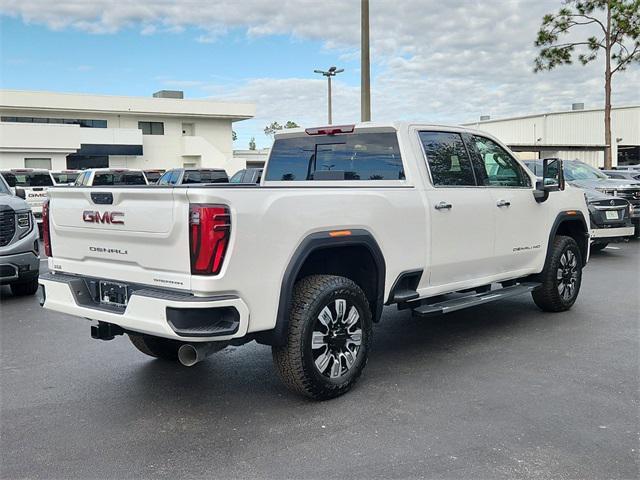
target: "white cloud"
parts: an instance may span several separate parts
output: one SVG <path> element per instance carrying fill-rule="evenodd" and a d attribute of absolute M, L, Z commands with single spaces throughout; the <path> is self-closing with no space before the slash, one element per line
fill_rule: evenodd
<path fill-rule="evenodd" d="M 536 53 L 533 43 L 542 15 L 560 7 L 560 0 L 447 0 L 371 0 L 371 30 L 372 56 L 378 74 L 373 80 L 372 102 L 374 119 L 414 119 L 450 123 L 475 120 L 480 114 L 500 116 L 565 109 L 573 102 L 583 102 L 588 106 L 599 106 L 604 101 L 602 64 L 565 66 L 553 72 L 534 74 L 532 68 Z M 0 12 L 55 29 L 71 28 L 92 33 L 111 33 L 134 26 L 144 33 L 175 31 L 193 27 L 202 31 L 195 40 L 203 42 L 215 41 L 229 29 L 240 28 L 253 37 L 281 34 L 323 42 L 323 49 L 335 52 L 336 58 L 353 59 L 359 47 L 359 0 L 216 0 L 138 0 L 132 3 L 113 0 L 0 0 Z M 164 80 L 168 86 L 190 85 L 216 97 L 254 101 L 258 104 L 257 120 L 237 124 L 242 141 L 268 122 L 294 120 L 302 124 L 324 123 L 326 119 L 326 83 L 319 79 L 251 79 L 239 85 L 205 78 L 183 79 Z M 337 81 L 334 90 L 335 122 L 350 122 L 359 118 L 359 89 Z M 614 78 L 614 104 L 639 102 L 640 68 L 634 66 Z"/>

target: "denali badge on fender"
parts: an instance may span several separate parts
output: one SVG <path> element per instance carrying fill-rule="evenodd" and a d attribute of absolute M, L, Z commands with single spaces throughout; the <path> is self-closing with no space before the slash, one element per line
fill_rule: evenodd
<path fill-rule="evenodd" d="M 101 213 L 97 211 L 93 211 L 85 210 L 83 213 L 83 221 L 89 223 L 93 223 L 124 224 L 124 212 L 107 212 Z"/>

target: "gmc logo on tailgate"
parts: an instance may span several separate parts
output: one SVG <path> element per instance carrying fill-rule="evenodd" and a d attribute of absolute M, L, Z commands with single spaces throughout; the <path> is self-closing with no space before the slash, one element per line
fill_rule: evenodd
<path fill-rule="evenodd" d="M 107 212 L 101 213 L 97 211 L 93 211 L 85 210 L 83 213 L 83 221 L 88 223 L 117 224 L 124 224 L 124 212 Z"/>

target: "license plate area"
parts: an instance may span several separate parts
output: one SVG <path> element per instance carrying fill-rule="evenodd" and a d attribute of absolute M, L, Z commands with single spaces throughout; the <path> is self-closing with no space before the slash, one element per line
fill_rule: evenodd
<path fill-rule="evenodd" d="M 605 213 L 606 219 L 609 220 L 615 220 L 619 219 L 618 212 L 619 211 L 613 210 L 607 210 Z"/>
<path fill-rule="evenodd" d="M 99 297 L 99 302 L 102 304 L 121 307 L 126 307 L 129 299 L 129 287 L 125 284 L 115 282 L 103 281 L 99 281 L 98 289 Z"/>

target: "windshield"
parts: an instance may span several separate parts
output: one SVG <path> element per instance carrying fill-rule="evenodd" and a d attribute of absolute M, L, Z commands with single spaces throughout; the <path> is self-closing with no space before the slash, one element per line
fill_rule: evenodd
<path fill-rule="evenodd" d="M 574 161 L 572 162 L 564 162 L 564 170 L 565 178 L 570 181 L 581 180 L 590 180 L 607 179 L 608 177 L 597 169 L 579 161 Z"/>
<path fill-rule="evenodd" d="M 11 194 L 11 193 L 8 186 L 2 177 L 1 175 L 0 178 L 0 194 Z"/>
<path fill-rule="evenodd" d="M 79 174 L 80 173 L 51 173 L 52 177 L 53 177 L 56 184 L 69 184 L 74 183 Z"/>
<path fill-rule="evenodd" d="M 93 186 L 133 185 L 145 185 L 147 184 L 144 176 L 142 172 L 96 172 L 93 181 Z"/>
<path fill-rule="evenodd" d="M 11 187 L 42 187 L 53 186 L 53 181 L 48 172 L 3 172 L 2 174 L 7 183 Z"/>

